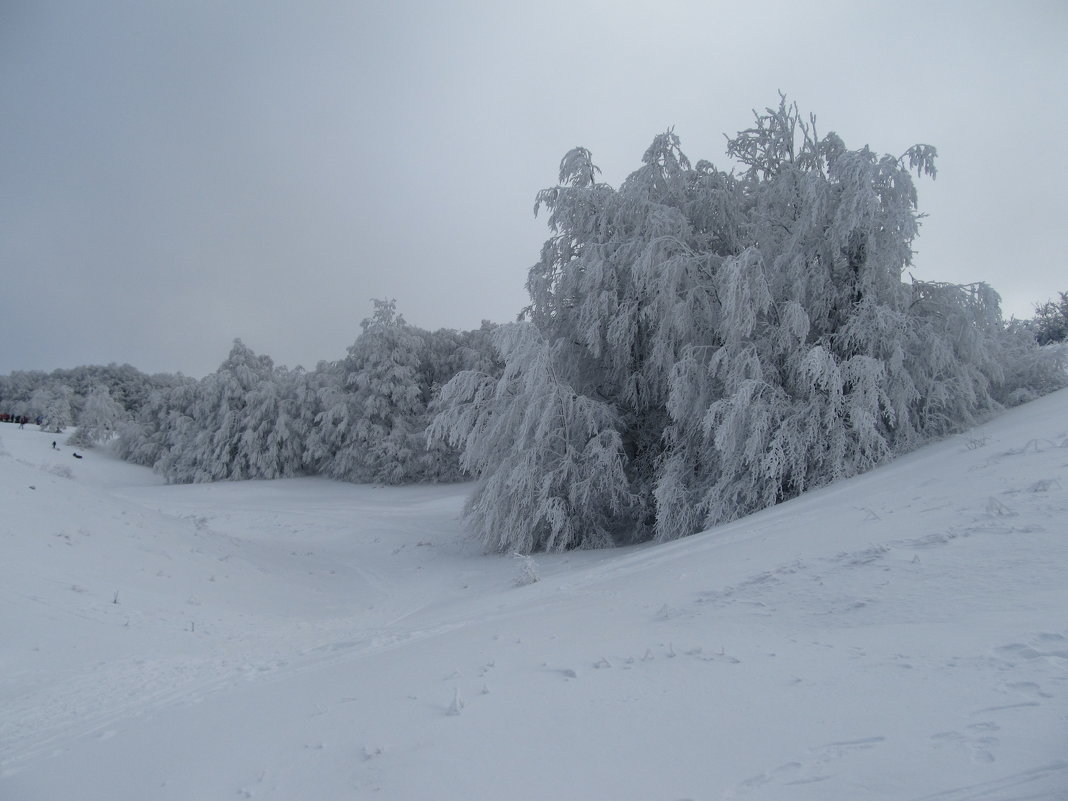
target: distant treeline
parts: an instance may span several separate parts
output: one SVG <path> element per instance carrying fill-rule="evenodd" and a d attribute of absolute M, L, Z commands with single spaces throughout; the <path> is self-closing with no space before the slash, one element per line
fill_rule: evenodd
<path fill-rule="evenodd" d="M 238 339 L 217 371 L 198 380 L 178 375 L 147 375 L 128 365 L 90 366 L 50 372 L 18 372 L 0 378 L 0 408 L 14 415 L 25 415 L 54 433 L 76 425 L 71 442 L 84 446 L 109 440 L 120 458 L 152 468 L 172 483 L 184 483 L 322 475 L 353 482 L 400 483 L 462 479 L 457 450 L 444 444 L 427 445 L 425 431 L 435 411 L 439 387 L 465 369 L 499 375 L 500 367 L 490 338 L 495 325 L 486 321 L 476 331 L 424 330 L 408 324 L 397 311 L 394 300 L 375 300 L 373 315 L 361 323 L 362 331 L 343 360 L 320 362 L 314 370 L 276 366 L 269 356 L 256 354 Z"/>
<path fill-rule="evenodd" d="M 490 340 L 491 323 L 473 331 L 440 330 L 431 332 L 409 325 L 397 311 L 393 300 L 375 300 L 373 315 L 362 322 L 362 331 L 343 360 L 319 363 L 313 371 L 275 366 L 269 356 L 256 354 L 238 339 L 217 371 L 197 381 L 184 381 L 150 394 L 120 430 L 114 447 L 121 458 L 153 468 L 171 482 L 180 483 L 322 475 L 353 482 L 397 483 L 459 480 L 458 452 L 443 445 L 427 448 L 425 430 L 434 412 L 438 388 L 461 370 L 499 371 Z"/>
<path fill-rule="evenodd" d="M 75 424 L 85 416 L 87 407 L 92 414 L 95 398 L 105 397 L 115 407 L 109 410 L 115 427 L 124 419 L 132 419 L 155 393 L 166 392 L 183 383 L 191 383 L 192 379 L 179 375 L 167 374 L 148 375 L 128 364 L 118 365 L 113 363 L 106 366 L 93 365 L 50 371 L 16 371 L 0 377 L 0 412 L 36 422 L 39 418 L 45 428 L 57 432 Z"/>

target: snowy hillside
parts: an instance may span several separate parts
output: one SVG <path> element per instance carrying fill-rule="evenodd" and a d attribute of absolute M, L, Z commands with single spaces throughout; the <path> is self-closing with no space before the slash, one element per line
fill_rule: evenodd
<path fill-rule="evenodd" d="M 534 557 L 540 581 L 517 587 L 521 561 L 484 554 L 462 539 L 457 520 L 467 486 L 382 489 L 314 479 L 166 487 L 155 474 L 91 450 L 79 461 L 51 435 L 0 425 L 0 799 L 7 801 L 192 801 L 235 798 L 322 801 L 346 799 L 601 799 L 645 801 L 888 799 L 943 801 L 1068 798 L 1068 391 L 1061 391 L 889 465 L 715 530 L 667 545 Z"/>

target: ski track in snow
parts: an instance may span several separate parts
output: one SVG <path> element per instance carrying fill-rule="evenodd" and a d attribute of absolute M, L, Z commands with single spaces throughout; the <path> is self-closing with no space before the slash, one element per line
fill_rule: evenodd
<path fill-rule="evenodd" d="M 665 545 L 537 558 L 542 581 L 513 588 L 514 562 L 480 555 L 460 540 L 455 518 L 463 497 L 458 487 L 419 492 L 338 487 L 317 480 L 196 487 L 94 483 L 84 463 L 68 478 L 58 457 L 36 463 L 24 454 L 35 441 L 0 430 L 5 509 L 21 509 L 0 533 L 24 564 L 6 572 L 0 600 L 39 627 L 30 633 L 13 624 L 0 685 L 0 797 L 29 788 L 63 786 L 64 764 L 101 748 L 128 748 L 136 731 L 154 732 L 153 719 L 184 721 L 214 708 L 251 710 L 277 691 L 308 706 L 291 736 L 303 744 L 280 764 L 245 755 L 215 770 L 230 785 L 214 787 L 214 797 L 293 798 L 314 775 L 324 788 L 348 787 L 348 797 L 404 798 L 436 786 L 434 776 L 467 748 L 494 754 L 505 776 L 511 763 L 565 764 L 571 772 L 586 761 L 543 736 L 607 722 L 618 751 L 573 797 L 648 798 L 649 784 L 631 783 L 634 756 L 682 726 L 677 765 L 661 777 L 662 798 L 760 799 L 903 798 L 918 801 L 1064 800 L 1067 796 L 1068 736 L 1068 611 L 1064 577 L 1068 559 L 1068 438 L 1063 429 L 1064 394 L 1045 400 L 1047 426 L 1027 425 L 1027 407 L 992 423 L 984 446 L 947 441 L 866 476 L 826 488 L 705 535 Z M 490 770 L 484 778 L 457 778 L 440 797 L 503 797 Z M 567 780 L 539 774 L 511 798 L 560 797 Z M 82 490 L 71 508 L 91 511 L 86 520 L 62 518 L 42 497 L 51 492 L 61 510 L 65 491 Z M 504 748 L 510 717 L 518 715 L 535 739 Z M 365 709 L 380 735 L 352 735 L 350 716 Z M 686 718 L 699 698 L 720 726 Z M 374 694 L 399 692 L 404 681 L 412 685 L 381 712 Z M 158 785 L 161 799 L 189 797 L 171 782 Z M 364 675 L 368 685 L 342 691 L 344 674 Z M 807 721 L 802 729 L 776 731 L 779 720 Z M 129 467 L 98 458 L 104 467 L 132 477 Z M 89 635 L 88 662 L 71 651 Z M 126 559 L 126 571 L 106 572 L 116 559 Z M 106 539 L 108 552 L 95 557 L 91 549 Z"/>

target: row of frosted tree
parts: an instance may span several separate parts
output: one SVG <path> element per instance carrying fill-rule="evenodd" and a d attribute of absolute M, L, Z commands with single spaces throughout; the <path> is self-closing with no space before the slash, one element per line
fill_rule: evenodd
<path fill-rule="evenodd" d="M 783 99 L 727 143 L 731 171 L 687 159 L 673 131 L 656 136 L 637 169 L 616 189 L 603 182 L 588 150 L 576 147 L 561 162 L 559 184 L 538 194 L 534 212 L 546 211 L 550 235 L 527 279 L 530 303 L 516 323 L 467 331 L 426 331 L 407 324 L 390 301 L 379 301 L 344 359 L 308 370 L 279 367 L 237 341 L 218 371 L 200 380 L 156 376 L 116 402 L 128 418 L 114 444 L 124 459 L 152 467 L 174 483 L 321 474 L 346 481 L 386 483 L 478 479 L 464 514 L 471 531 L 491 550 L 528 552 L 675 539 L 742 516 L 835 480 L 855 475 L 932 439 L 961 431 L 999 410 L 1065 385 L 1064 349 L 1039 348 L 1043 320 L 1006 324 L 992 288 L 905 280 L 920 222 L 914 178 L 935 177 L 935 148 L 918 144 L 897 157 L 848 148 L 836 134 L 817 135 L 816 124 Z"/>
<path fill-rule="evenodd" d="M 191 380 L 180 375 L 164 374 L 148 375 L 127 364 L 91 365 L 51 371 L 16 371 L 0 377 L 0 413 L 40 422 L 42 429 L 58 434 L 70 426 L 77 425 L 78 429 L 72 436 L 72 443 L 83 447 L 112 439 L 123 424 L 137 414 L 139 409 L 154 395 Z"/>
<path fill-rule="evenodd" d="M 424 433 L 434 413 L 438 387 L 463 370 L 490 375 L 497 373 L 489 323 L 474 331 L 426 331 L 410 325 L 396 311 L 394 300 L 376 300 L 374 314 L 362 322 L 362 332 L 341 361 L 321 363 L 312 371 L 275 366 L 269 356 L 256 354 L 238 339 L 219 369 L 198 381 L 185 382 L 168 391 L 155 393 L 122 430 L 115 444 L 116 453 L 128 461 L 149 466 L 174 483 L 283 478 L 304 475 L 323 475 L 351 482 L 393 484 L 429 481 L 453 481 L 461 477 L 457 451 L 443 443 L 428 446 Z"/>

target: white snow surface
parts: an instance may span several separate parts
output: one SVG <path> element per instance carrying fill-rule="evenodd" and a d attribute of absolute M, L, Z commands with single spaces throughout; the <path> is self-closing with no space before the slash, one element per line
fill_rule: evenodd
<path fill-rule="evenodd" d="M 946 801 L 1068 798 L 1068 391 L 1061 391 L 874 471 L 700 535 L 665 545 L 533 557 L 537 582 L 520 584 L 524 561 L 483 553 L 463 538 L 458 519 L 468 485 L 384 489 L 311 479 L 177 486 L 95 449 L 79 460 L 51 434 L 0 425 L 0 797 L 4 801 L 117 801 L 239 799 L 565 800 L 886 799 Z"/>

